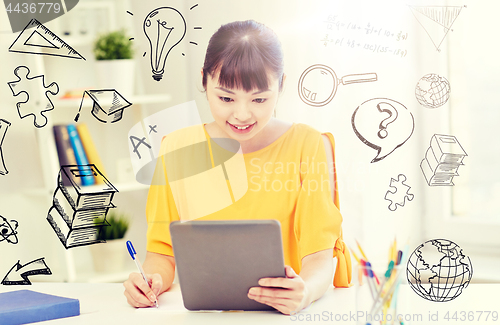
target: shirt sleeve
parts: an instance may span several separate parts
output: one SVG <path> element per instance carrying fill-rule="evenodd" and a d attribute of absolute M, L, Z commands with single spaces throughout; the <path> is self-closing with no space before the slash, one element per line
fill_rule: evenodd
<path fill-rule="evenodd" d="M 345 244 L 343 240 L 342 229 L 341 230 L 340 235 L 335 244 L 334 251 L 334 257 L 337 256 L 337 266 L 335 272 L 334 279 L 333 283 L 335 287 L 348 287 L 351 285 L 352 273 L 352 267 L 350 253 L 348 248 Z M 335 156 L 335 141 L 333 135 L 330 133 L 324 133 L 328 138 L 332 147 L 333 159 L 332 169 L 335 195 L 334 196 L 334 202 L 337 208 L 340 209 L 339 195 L 337 178 Z"/>
<path fill-rule="evenodd" d="M 164 154 L 166 151 L 166 141 L 163 139 L 160 154 L 157 159 L 154 175 L 149 189 L 146 207 L 146 215 L 148 224 L 147 237 L 147 251 L 167 255 L 173 256 L 172 242 L 169 229 L 169 225 L 173 221 L 179 220 L 179 216 L 168 180 L 165 163 Z"/>
<path fill-rule="evenodd" d="M 323 141 L 319 132 L 313 139 L 309 139 L 305 145 L 306 151 L 303 155 L 301 163 L 301 189 L 297 201 L 294 219 L 294 230 L 299 243 L 299 260 L 308 255 L 323 250 L 333 248 L 333 256 L 338 258 L 337 268 L 334 279 L 334 285 L 338 287 L 349 286 L 351 275 L 349 252 L 343 242 L 341 229 L 342 217 L 335 203 L 338 203 L 338 197 L 336 192 L 336 201 L 332 199 L 329 171 Z"/>

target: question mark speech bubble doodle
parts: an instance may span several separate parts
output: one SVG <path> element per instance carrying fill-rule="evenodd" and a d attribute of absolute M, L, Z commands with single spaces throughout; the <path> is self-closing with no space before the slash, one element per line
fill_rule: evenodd
<path fill-rule="evenodd" d="M 406 142 L 412 134 L 414 129 L 414 118 L 410 111 L 402 104 L 396 101 L 385 98 L 375 98 L 364 102 L 356 108 L 352 116 L 351 121 L 354 132 L 359 139 L 368 146 L 378 151 L 377 156 L 370 162 L 372 163 L 380 161 Z"/>
<path fill-rule="evenodd" d="M 392 105 L 387 103 L 382 102 L 378 104 L 377 105 L 377 109 L 381 112 L 385 112 L 389 114 L 389 117 L 388 117 L 380 122 L 379 126 L 379 130 L 377 134 L 379 138 L 384 139 L 388 134 L 387 129 L 388 125 L 392 123 L 396 120 L 398 115 L 397 111 Z"/>

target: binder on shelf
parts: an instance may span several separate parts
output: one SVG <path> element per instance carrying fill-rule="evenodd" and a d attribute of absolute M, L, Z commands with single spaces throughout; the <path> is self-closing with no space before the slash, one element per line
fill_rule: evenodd
<path fill-rule="evenodd" d="M 101 159 L 95 146 L 95 144 L 91 136 L 87 126 L 84 122 L 76 125 L 77 130 L 82 143 L 83 147 L 88 159 L 88 163 L 93 164 L 100 170 L 102 174 L 106 175 L 106 173 Z M 102 178 L 95 178 L 95 184 L 103 184 Z"/>
<path fill-rule="evenodd" d="M 75 165 L 77 164 L 74 151 L 69 138 L 69 134 L 67 129 L 67 125 L 54 125 L 53 130 L 59 161 L 60 166 L 69 165 Z M 72 181 L 78 184 L 82 184 L 80 178 L 72 177 Z M 70 186 L 71 182 L 69 179 L 63 179 L 64 186 Z"/>
<path fill-rule="evenodd" d="M 69 124 L 67 128 L 69 136 L 75 155 L 77 165 L 81 166 L 89 164 L 88 159 L 79 135 L 75 125 Z M 86 186 L 87 185 L 91 185 L 95 184 L 95 180 L 92 174 L 85 174 L 85 170 L 81 170 L 80 174 L 82 185 Z"/>

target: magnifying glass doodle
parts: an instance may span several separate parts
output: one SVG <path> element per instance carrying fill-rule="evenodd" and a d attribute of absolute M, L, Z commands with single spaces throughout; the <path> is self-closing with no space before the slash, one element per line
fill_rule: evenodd
<path fill-rule="evenodd" d="M 299 80 L 298 87 L 299 95 L 302 101 L 309 105 L 318 107 L 326 105 L 332 100 L 336 93 L 339 84 L 347 85 L 355 83 L 370 82 L 377 81 L 377 73 L 354 74 L 348 75 L 338 79 L 334 71 L 329 67 L 321 64 L 317 64 L 309 67 L 303 72 Z"/>

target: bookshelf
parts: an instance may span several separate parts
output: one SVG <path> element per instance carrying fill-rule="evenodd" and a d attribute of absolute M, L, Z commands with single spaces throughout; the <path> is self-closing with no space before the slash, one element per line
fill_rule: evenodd
<path fill-rule="evenodd" d="M 82 108 L 82 112 L 87 108 L 85 112 L 87 119 L 81 117 L 79 123 L 86 123 L 89 127 L 94 142 L 99 142 L 96 146 L 107 170 L 111 169 L 107 176 L 112 183 L 118 190 L 117 197 L 124 196 L 117 205 L 120 210 L 133 211 L 139 209 L 137 202 L 142 202 L 147 195 L 148 186 L 139 183 L 131 179 L 117 180 L 115 168 L 118 160 L 125 160 L 129 159 L 126 147 L 127 136 L 130 126 L 148 116 L 147 105 L 167 104 L 172 98 L 169 94 L 144 94 L 144 87 L 136 77 L 136 88 L 139 92 L 131 96 L 127 96 L 127 100 L 133 104 L 124 111 L 124 120 L 111 124 L 105 124 L 93 119 L 90 115 L 91 100 L 84 100 Z M 76 114 L 82 98 L 62 99 L 63 90 L 58 95 L 51 98 L 55 109 L 47 113 L 48 122 L 45 126 L 36 130 L 35 135 L 37 140 L 43 181 L 43 187 L 26 190 L 23 194 L 28 197 L 36 197 L 37 201 L 52 202 L 54 193 L 57 187 L 57 178 L 60 169 L 55 140 L 52 128 L 56 124 L 67 124 L 74 123 L 73 119 Z M 57 281 L 72 282 L 120 282 L 128 278 L 129 273 L 136 271 L 133 264 L 126 263 L 124 269 L 119 271 L 110 273 L 96 272 L 91 265 L 90 246 L 84 246 L 66 249 L 62 245 L 57 248 L 61 266 L 64 271 L 57 276 Z M 67 43 L 76 48 L 89 48 L 98 32 L 103 32 L 94 28 L 84 33 L 78 32 L 78 23 L 65 17 L 49 22 L 46 26 L 63 38 Z M 104 15 L 107 22 L 106 30 L 114 30 L 122 28 L 115 17 L 115 12 L 129 7 L 126 0 L 107 0 L 103 1 L 83 0 L 72 12 L 74 17 L 89 11 L 96 10 Z M 51 59 L 41 55 L 26 56 L 26 64 L 41 74 L 54 70 L 54 65 L 50 65 Z M 85 260 L 86 268 L 81 268 L 81 259 Z M 43 94 L 46 90 L 41 86 L 37 91 Z M 118 147 L 114 141 L 118 137 L 121 143 Z M 138 231 L 136 227 L 130 227 L 129 232 Z M 73 30 L 67 36 L 65 30 L 69 28 Z M 115 153 L 116 147 L 122 148 L 121 152 Z M 71 62 L 61 62 L 61 64 L 74 64 Z M 143 233 L 134 235 L 143 237 Z M 129 200 L 136 197 L 138 201 Z M 89 21 L 88 25 L 96 25 Z M 84 188 L 92 189 L 92 185 Z M 64 70 L 64 65 L 59 68 Z"/>
<path fill-rule="evenodd" d="M 36 135 L 38 139 L 40 159 L 45 187 L 27 190 L 27 195 L 42 196 L 44 200 L 51 202 L 56 188 L 57 176 L 60 169 L 55 140 L 52 130 L 53 125 L 51 122 L 43 128 L 37 130 Z M 62 280 L 70 282 L 118 282 L 123 281 L 127 278 L 129 273 L 135 271 L 135 269 L 125 270 L 113 273 L 101 273 L 90 270 L 86 270 L 80 274 L 77 270 L 75 258 L 73 255 L 74 248 L 65 250 L 63 256 L 66 272 L 66 277 Z M 114 182 L 111 178 L 110 180 L 119 191 L 116 196 L 128 194 L 135 196 L 134 192 L 141 191 L 147 193 L 149 186 L 133 181 Z M 140 99 L 132 105 L 131 109 L 140 110 L 141 103 L 148 103 L 167 102 L 171 97 L 164 95 L 156 95 L 150 96 L 145 95 L 137 97 Z M 122 202 L 118 207 L 122 210 L 129 210 L 128 206 Z M 91 190 L 99 185 L 84 186 L 86 190 Z M 91 248 L 88 246 L 75 248 L 82 251 Z M 55 101 L 55 107 L 60 102 L 65 102 L 66 100 Z M 109 163 L 103 155 L 103 164 Z M 128 231 L 135 231 L 132 227 Z M 112 143 L 108 143 L 107 146 L 112 146 Z M 93 134 L 93 136 L 99 136 L 99 134 Z M 74 121 L 68 121 L 69 124 Z M 121 159 L 126 159 L 126 156 Z"/>
<path fill-rule="evenodd" d="M 57 177 L 60 168 L 54 136 L 52 130 L 53 125 L 50 121 L 45 127 L 37 130 L 37 135 L 41 160 L 43 177 L 45 186 L 41 188 L 29 190 L 29 195 L 42 196 L 48 201 L 52 202 L 52 197 L 56 188 Z M 118 282 L 123 281 L 127 278 L 129 273 L 135 271 L 133 268 L 113 273 L 105 273 L 86 270 L 80 274 L 77 270 L 75 258 L 73 255 L 74 248 L 65 250 L 63 257 L 65 261 L 66 276 L 64 281 L 73 282 Z M 134 192 L 141 191 L 147 193 L 148 187 L 135 181 L 114 182 L 111 178 L 110 180 L 119 191 L 116 196 L 127 194 L 135 196 Z M 162 103 L 170 101 L 170 96 L 166 95 L 143 95 L 132 98 L 134 103 L 129 109 L 138 110 L 141 116 L 141 105 L 148 103 Z M 65 107 L 71 107 L 74 100 L 58 100 L 53 102 L 56 108 Z M 130 208 L 122 202 L 118 207 L 122 210 L 127 210 Z M 99 185 L 84 186 L 86 190 L 91 190 Z M 75 249 L 82 250 L 90 249 L 90 246 L 82 246 Z M 105 155 L 102 155 L 104 165 L 111 162 L 106 161 Z M 108 147 L 112 147 L 113 143 L 107 143 Z M 135 231 L 132 227 L 128 231 Z M 93 134 L 93 136 L 99 136 L 99 134 Z M 126 133 L 121 136 L 127 137 Z M 68 121 L 69 124 L 74 121 Z M 128 157 L 122 157 L 123 160 Z"/>
<path fill-rule="evenodd" d="M 149 95 L 137 95 L 130 97 L 126 98 L 135 105 L 154 104 L 159 103 L 163 103 L 167 102 L 171 100 L 171 96 L 167 94 L 153 94 Z M 60 108 L 72 108 L 79 107 L 82 98 L 72 98 L 70 99 L 57 99 L 53 101 L 54 106 Z M 91 101 L 85 100 L 82 105 L 82 109 L 91 107 Z M 103 102 L 103 104 L 109 104 L 112 102 Z"/>
<path fill-rule="evenodd" d="M 135 182 L 124 182 L 120 183 L 113 184 L 118 188 L 120 193 L 125 193 L 143 190 L 148 190 L 149 186 Z M 34 188 L 25 190 L 23 194 L 30 196 L 45 196 L 49 195 L 52 196 L 54 192 L 53 188 L 46 187 L 42 188 Z M 96 185 L 91 185 L 84 188 L 92 190 L 92 187 L 96 187 Z"/>

